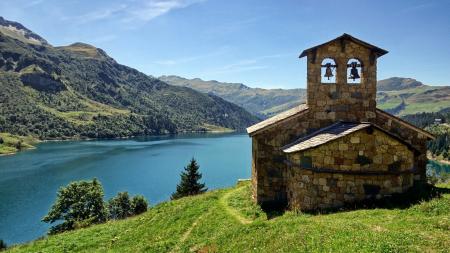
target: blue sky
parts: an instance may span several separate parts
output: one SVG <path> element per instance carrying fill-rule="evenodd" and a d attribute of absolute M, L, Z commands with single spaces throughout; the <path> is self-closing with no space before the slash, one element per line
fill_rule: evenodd
<path fill-rule="evenodd" d="M 114 0 L 89 1 L 81 0 L 0 0 L 0 15 L 10 20 L 18 21 L 43 37 L 56 46 L 65 45 L 77 42 L 85 42 L 103 49 L 120 63 L 133 67 L 145 73 L 156 76 L 173 74 L 189 78 L 198 77 L 204 79 L 243 83 L 252 87 L 275 88 L 304 88 L 306 81 L 306 59 L 298 59 L 299 53 L 304 49 L 334 38 L 345 32 L 390 51 L 378 61 L 378 79 L 396 76 L 411 77 L 431 85 L 450 85 L 450 1 L 419 0 L 387 1 L 277 0 Z"/>

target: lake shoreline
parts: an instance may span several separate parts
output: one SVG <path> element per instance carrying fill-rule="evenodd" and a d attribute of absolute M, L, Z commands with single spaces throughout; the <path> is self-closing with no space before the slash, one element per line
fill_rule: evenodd
<path fill-rule="evenodd" d="M 427 155 L 427 157 L 428 159 L 433 161 L 436 162 L 447 165 L 450 165 L 450 161 L 442 159 L 440 159 L 434 156 L 428 152 Z"/>
<path fill-rule="evenodd" d="M 175 136 L 183 134 L 212 134 L 233 133 L 237 133 L 241 132 L 240 130 L 227 129 L 223 130 L 199 131 L 182 131 L 175 133 L 160 134 L 152 135 L 141 135 L 121 137 L 105 138 L 95 138 L 83 137 L 77 136 L 64 138 L 46 139 L 39 139 L 35 138 L 33 141 L 33 145 L 36 144 L 50 142 L 55 142 L 78 141 L 84 141 L 107 140 L 124 140 L 142 137 L 158 137 L 171 136 Z M 38 149 L 34 146 L 29 146 L 31 147 L 26 147 L 21 150 L 17 150 L 13 152 L 0 153 L 0 157 L 5 156 L 10 156 L 15 155 L 20 152 L 29 150 Z"/>

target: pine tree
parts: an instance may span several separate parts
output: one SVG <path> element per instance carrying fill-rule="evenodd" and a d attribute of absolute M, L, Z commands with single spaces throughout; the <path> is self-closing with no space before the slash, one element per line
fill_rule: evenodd
<path fill-rule="evenodd" d="M 207 191 L 207 188 L 205 188 L 205 184 L 200 183 L 199 181 L 202 177 L 202 175 L 199 171 L 199 166 L 193 157 L 188 165 L 180 175 L 180 182 L 177 186 L 176 192 L 172 194 L 171 199 L 176 199 L 187 196 L 196 195 Z"/>

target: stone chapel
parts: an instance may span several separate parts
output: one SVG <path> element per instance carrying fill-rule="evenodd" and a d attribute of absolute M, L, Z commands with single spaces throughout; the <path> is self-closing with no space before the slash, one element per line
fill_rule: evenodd
<path fill-rule="evenodd" d="M 381 198 L 392 194 L 405 192 L 416 183 L 426 180 L 426 142 L 434 138 L 433 135 L 388 113 L 376 108 L 377 59 L 387 53 L 387 51 L 344 33 L 343 35 L 323 44 L 304 50 L 299 57 L 307 57 L 307 102 L 247 128 L 248 133 L 252 139 L 252 175 L 253 197 L 258 204 L 284 204 L 304 210 L 339 207 L 345 204 L 359 201 L 369 198 Z"/>

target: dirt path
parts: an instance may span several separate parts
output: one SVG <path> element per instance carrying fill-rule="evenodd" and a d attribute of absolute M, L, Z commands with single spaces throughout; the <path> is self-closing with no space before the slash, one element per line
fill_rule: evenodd
<path fill-rule="evenodd" d="M 249 224 L 253 221 L 242 216 L 238 211 L 228 205 L 228 200 L 232 194 L 233 194 L 241 189 L 241 187 L 238 187 L 226 193 L 219 199 L 219 203 L 223 206 L 225 211 L 231 216 L 235 218 L 237 220 L 242 224 Z"/>
<path fill-rule="evenodd" d="M 172 253 L 181 251 L 180 250 L 180 248 L 183 243 L 187 240 L 193 230 L 198 224 L 201 220 L 203 218 L 208 215 L 211 211 L 211 208 L 209 208 L 208 211 L 207 211 L 198 217 L 185 232 L 184 232 L 176 246 L 170 251 Z"/>

